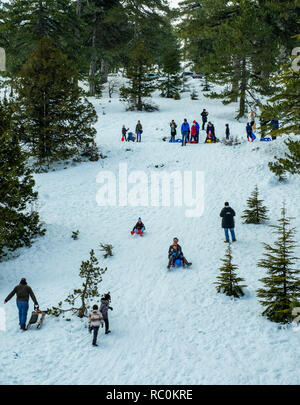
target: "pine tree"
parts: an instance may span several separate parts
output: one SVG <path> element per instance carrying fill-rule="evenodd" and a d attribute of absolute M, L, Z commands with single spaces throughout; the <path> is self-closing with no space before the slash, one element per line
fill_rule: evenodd
<path fill-rule="evenodd" d="M 72 307 L 68 309 L 62 309 L 62 302 L 59 302 L 58 306 L 48 310 L 48 313 L 53 315 L 58 316 L 63 313 L 70 311 L 76 314 L 81 318 L 87 315 L 87 311 L 90 307 L 89 304 L 89 300 L 100 297 L 99 289 L 99 284 L 102 282 L 102 276 L 107 270 L 107 268 L 100 268 L 97 258 L 95 256 L 94 250 L 90 250 L 90 258 L 86 261 L 82 261 L 80 268 L 79 277 L 83 280 L 81 287 L 73 290 L 73 292 L 64 300 Z M 78 299 L 80 302 L 80 307 L 74 307 L 75 303 Z"/>
<path fill-rule="evenodd" d="M 0 103 L 0 258 L 17 249 L 23 246 L 31 246 L 32 242 L 36 237 L 45 233 L 40 222 L 38 212 L 33 208 L 39 194 L 33 190 L 35 183 L 30 170 L 27 168 L 25 155 L 22 152 L 17 138 L 15 134 L 11 129 L 11 121 L 10 123 L 11 111 L 10 107 L 6 102 Z"/>
<path fill-rule="evenodd" d="M 162 70 L 164 78 L 161 82 L 159 88 L 161 91 L 161 96 L 168 98 L 174 98 L 175 95 L 179 93 L 182 81 L 179 75 L 180 69 L 180 55 L 179 51 L 177 47 L 173 48 L 175 49 L 170 49 L 164 54 L 162 64 L 163 62 Z"/>
<path fill-rule="evenodd" d="M 55 46 L 50 38 L 44 37 L 39 43 L 22 69 L 16 86 L 17 94 L 16 111 L 14 115 L 15 131 L 19 136 L 20 140 L 30 148 L 32 155 L 36 157 L 41 164 L 68 158 L 81 153 L 85 153 L 88 148 L 96 152 L 94 139 L 96 131 L 92 126 L 97 120 L 95 109 L 78 86 L 75 78 L 76 74 L 73 68 L 59 49 Z"/>
<path fill-rule="evenodd" d="M 259 199 L 258 197 L 259 193 L 258 186 L 256 185 L 254 190 L 251 195 L 251 196 L 247 201 L 248 209 L 244 210 L 244 215 L 242 215 L 242 217 L 245 221 L 244 222 L 248 224 L 259 224 L 264 222 L 268 220 L 267 214 L 268 210 L 263 204 L 263 200 Z"/>
<path fill-rule="evenodd" d="M 144 97 L 151 97 L 151 94 L 155 87 L 154 86 L 152 80 L 147 77 L 151 67 L 151 57 L 147 48 L 143 41 L 139 40 L 133 47 L 130 53 L 130 63 L 126 71 L 126 77 L 129 79 L 130 83 L 129 87 L 122 87 L 120 90 L 120 97 L 122 101 L 126 101 L 129 105 L 128 109 L 141 111 L 144 110 L 152 110 L 151 106 L 144 101 Z"/>
<path fill-rule="evenodd" d="M 300 141 L 290 139 L 286 141 L 285 140 L 285 144 L 288 148 L 289 153 L 284 153 L 284 157 L 278 158 L 275 156 L 276 162 L 269 162 L 269 167 L 272 172 L 277 176 L 278 176 L 280 181 L 286 180 L 286 172 L 293 174 L 300 174 Z"/>
<path fill-rule="evenodd" d="M 243 289 L 247 285 L 239 285 L 240 282 L 245 280 L 243 278 L 237 277 L 235 270 L 238 269 L 238 266 L 232 263 L 232 255 L 231 246 L 229 243 L 227 249 L 224 260 L 223 258 L 222 260 L 224 264 L 220 267 L 221 275 L 216 278 L 220 281 L 213 283 L 218 285 L 216 288 L 218 293 L 223 293 L 228 296 L 232 296 L 238 298 L 244 295 Z"/>
<path fill-rule="evenodd" d="M 298 258 L 294 256 L 294 252 L 296 245 L 294 240 L 295 232 L 295 228 L 290 227 L 291 218 L 286 218 L 286 209 L 284 205 L 281 212 L 282 217 L 278 220 L 279 224 L 271 227 L 275 229 L 273 233 L 278 235 L 278 240 L 274 242 L 274 247 L 264 243 L 266 252 L 264 254 L 265 258 L 259 261 L 258 266 L 267 270 L 267 276 L 259 280 L 264 284 L 264 288 L 257 289 L 257 296 L 261 298 L 260 303 L 266 308 L 262 314 L 272 321 L 280 323 L 287 323 L 292 321 L 292 308 L 297 300 L 299 303 L 300 293 L 300 277 L 299 279 L 300 270 L 294 269 L 293 266 Z"/>

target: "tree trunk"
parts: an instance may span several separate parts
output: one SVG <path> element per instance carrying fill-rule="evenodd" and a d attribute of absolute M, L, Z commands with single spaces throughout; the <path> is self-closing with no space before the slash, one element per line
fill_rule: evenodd
<path fill-rule="evenodd" d="M 95 96 L 96 90 L 96 82 L 97 62 L 97 50 L 95 45 L 96 43 L 96 27 L 94 27 L 92 41 L 92 49 L 93 49 L 91 58 L 89 74 L 89 93 L 91 96 Z"/>
<path fill-rule="evenodd" d="M 245 116 L 246 108 L 246 100 L 247 80 L 246 61 L 245 56 L 242 60 L 241 67 L 241 74 L 240 93 L 240 97 L 239 110 L 238 114 L 236 118 L 237 119 L 241 118 Z"/>

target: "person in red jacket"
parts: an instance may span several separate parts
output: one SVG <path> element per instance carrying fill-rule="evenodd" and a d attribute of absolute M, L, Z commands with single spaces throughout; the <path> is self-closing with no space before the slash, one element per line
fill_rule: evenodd
<path fill-rule="evenodd" d="M 190 142 L 194 141 L 192 140 L 197 141 L 197 132 L 196 121 L 193 121 L 193 125 L 191 127 L 190 138 Z"/>

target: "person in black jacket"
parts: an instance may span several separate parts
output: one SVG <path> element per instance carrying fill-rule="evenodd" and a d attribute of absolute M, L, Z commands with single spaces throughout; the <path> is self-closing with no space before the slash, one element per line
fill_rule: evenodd
<path fill-rule="evenodd" d="M 205 123 L 207 122 L 207 118 L 209 113 L 205 110 L 207 109 L 203 109 L 202 114 L 201 112 L 202 122 L 202 130 L 205 130 Z"/>
<path fill-rule="evenodd" d="M 122 127 L 122 139 L 123 137 L 126 142 L 127 140 L 127 136 L 126 138 L 127 131 L 130 129 L 128 128 L 127 130 L 124 124 Z"/>
<path fill-rule="evenodd" d="M 20 329 L 26 330 L 26 322 L 29 305 L 29 296 L 33 301 L 36 309 L 38 307 L 38 303 L 34 294 L 30 286 L 28 286 L 25 278 L 22 278 L 19 285 L 17 285 L 7 297 L 4 301 L 5 305 L 16 293 L 16 300 L 19 313 L 19 319 Z"/>
<path fill-rule="evenodd" d="M 223 228 L 225 232 L 225 236 L 226 240 L 223 242 L 228 243 L 230 242 L 229 237 L 229 229 L 231 234 L 232 240 L 232 242 L 235 242 L 236 240 L 234 229 L 235 223 L 234 225 L 234 221 L 235 211 L 230 207 L 228 202 L 225 202 L 225 207 L 221 210 L 220 217 L 222 217 L 222 228 Z"/>

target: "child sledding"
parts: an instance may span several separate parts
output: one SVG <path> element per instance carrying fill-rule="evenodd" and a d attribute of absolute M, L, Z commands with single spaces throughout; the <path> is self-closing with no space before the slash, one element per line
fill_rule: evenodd
<path fill-rule="evenodd" d="M 181 246 L 178 243 L 178 238 L 175 237 L 173 240 L 173 244 L 169 247 L 169 251 L 168 255 L 169 261 L 167 268 L 174 267 L 187 267 L 185 266 L 189 267 L 193 264 L 189 262 L 188 262 L 184 256 L 182 250 Z"/>
<path fill-rule="evenodd" d="M 142 218 L 138 218 L 138 221 L 134 227 L 131 232 L 132 235 L 136 234 L 140 234 L 138 235 L 143 236 L 144 230 L 145 232 L 145 227 L 141 219 Z"/>

